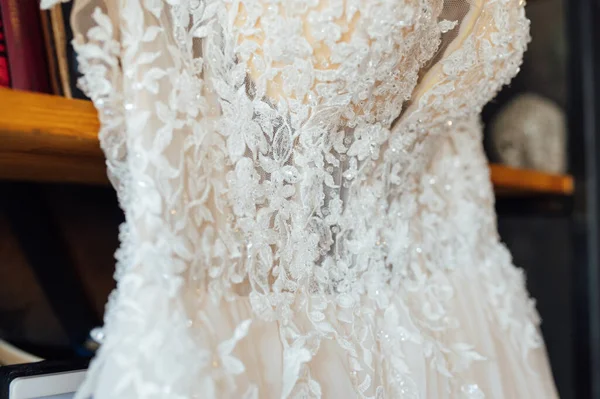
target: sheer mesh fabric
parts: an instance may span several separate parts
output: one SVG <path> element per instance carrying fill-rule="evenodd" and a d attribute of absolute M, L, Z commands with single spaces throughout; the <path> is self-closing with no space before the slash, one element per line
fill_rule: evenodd
<path fill-rule="evenodd" d="M 463 0 L 444 0 L 442 9 L 437 18 L 439 23 L 447 25 L 440 31 L 440 41 L 435 53 L 425 64 L 419 71 L 419 80 L 420 82 L 430 69 L 434 65 L 440 61 L 449 45 L 458 38 L 463 20 L 473 8 L 473 1 Z M 408 99 L 403 108 L 404 110 L 410 106 L 412 99 Z M 394 125 L 398 121 L 402 114 L 402 111 L 394 121 Z M 464 31 L 461 37 L 465 37 Z"/>
<path fill-rule="evenodd" d="M 443 8 L 438 18 L 440 21 L 449 21 L 453 22 L 456 21 L 456 26 L 441 35 L 441 42 L 436 55 L 429 61 L 425 71 L 429 69 L 429 67 L 440 61 L 451 42 L 455 40 L 459 35 L 463 19 L 467 16 L 471 8 L 470 2 L 465 0 L 445 0 L 444 3 Z"/>
<path fill-rule="evenodd" d="M 499 398 L 552 397 L 556 396 L 538 329 L 538 317 L 524 287 L 524 277 L 498 239 L 493 210 L 493 194 L 480 142 L 479 110 L 516 72 L 528 39 L 528 22 L 518 1 L 364 0 L 79 0 L 75 5 L 72 20 L 83 78 L 80 84 L 98 108 L 102 126 L 99 137 L 126 217 L 115 276 L 119 284 L 107 306 L 104 341 L 78 397 L 83 398 L 308 398 L 316 397 L 409 398 Z"/>

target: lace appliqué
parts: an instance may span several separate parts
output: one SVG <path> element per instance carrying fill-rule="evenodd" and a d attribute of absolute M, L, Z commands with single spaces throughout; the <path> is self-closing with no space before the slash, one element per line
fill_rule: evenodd
<path fill-rule="evenodd" d="M 516 73 L 528 39 L 528 26 L 522 8 L 507 0 L 485 1 L 458 47 L 451 44 L 439 55 L 442 34 L 463 28 L 461 22 L 442 19 L 443 1 L 341 0 L 240 1 L 148 0 L 121 2 L 87 10 L 89 30 L 76 36 L 75 45 L 84 77 L 80 83 L 99 110 L 102 127 L 99 137 L 127 220 L 122 229 L 117 271 L 118 288 L 107 307 L 105 340 L 79 397 L 98 391 L 94 381 L 107 364 L 124 371 L 109 397 L 170 398 L 262 397 L 261 389 L 243 355 L 262 325 L 276 326 L 282 369 L 277 397 L 322 397 L 325 383 L 312 367 L 325 346 L 332 345 L 343 354 L 349 384 L 360 398 L 418 398 L 422 392 L 412 364 L 418 359 L 444 378 L 447 391 L 458 397 L 484 398 L 481 388 L 462 377 L 477 362 L 488 361 L 475 345 L 461 339 L 456 281 L 481 280 L 489 299 L 483 304 L 524 354 L 539 345 L 534 308 L 521 309 L 528 300 L 521 276 L 496 238 L 490 183 L 472 117 Z M 437 55 L 441 60 L 424 70 L 424 66 Z"/>

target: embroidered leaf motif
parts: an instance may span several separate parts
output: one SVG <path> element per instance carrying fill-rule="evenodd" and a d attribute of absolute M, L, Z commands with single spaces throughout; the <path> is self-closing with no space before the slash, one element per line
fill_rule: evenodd
<path fill-rule="evenodd" d="M 516 350 L 525 360 L 530 349 L 541 346 L 535 311 L 526 294 L 524 279 L 497 238 L 493 208 L 493 193 L 480 144 L 481 129 L 474 116 L 516 72 L 528 39 L 526 17 L 517 0 L 486 1 L 469 19 L 468 29 L 458 29 L 461 20 L 447 21 L 449 0 L 291 0 L 287 1 L 133 0 L 111 2 L 88 0 L 74 11 L 75 46 L 83 75 L 80 84 L 98 108 L 102 125 L 99 136 L 126 217 L 115 276 L 119 285 L 107 308 L 107 337 L 80 395 L 100 399 L 207 398 L 320 397 L 333 389 L 319 364 L 342 376 L 361 399 L 416 398 L 432 394 L 422 391 L 423 363 L 449 397 L 481 397 L 478 381 L 462 381 L 483 357 L 462 317 L 474 306 L 477 321 L 509 338 L 500 351 Z M 282 374 L 273 376 L 255 368 L 257 359 L 279 362 Z M 276 381 L 282 387 L 275 393 L 254 378 Z M 248 335 L 251 321 L 257 323 L 251 339 Z M 481 292 L 481 298 L 468 297 L 470 292 Z"/>

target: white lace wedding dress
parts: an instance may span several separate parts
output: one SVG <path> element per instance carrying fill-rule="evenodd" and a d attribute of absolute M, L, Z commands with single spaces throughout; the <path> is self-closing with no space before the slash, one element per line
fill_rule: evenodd
<path fill-rule="evenodd" d="M 72 19 L 85 90 L 97 106 L 102 124 L 100 139 L 125 215 L 116 274 L 118 285 L 107 306 L 103 342 L 78 397 L 99 399 L 260 398 L 556 398 L 533 303 L 525 289 L 523 272 L 512 265 L 511 257 L 497 236 L 491 183 L 482 148 L 478 112 L 517 73 L 529 36 L 523 5 L 519 0 L 116 0 L 80 0 L 75 2 Z M 43 0 L 44 7 L 58 1 Z"/>

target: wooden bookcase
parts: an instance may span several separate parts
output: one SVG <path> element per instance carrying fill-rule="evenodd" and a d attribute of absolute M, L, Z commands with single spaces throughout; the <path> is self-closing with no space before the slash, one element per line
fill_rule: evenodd
<path fill-rule="evenodd" d="M 108 184 L 105 172 L 104 158 L 99 146 L 97 135 L 99 124 L 96 111 L 90 101 L 76 100 L 42 94 L 0 89 L 0 179 L 52 182 L 63 182 L 93 184 Z M 571 195 L 574 189 L 572 177 L 567 175 L 555 175 L 535 171 L 515 169 L 501 165 L 492 164 L 491 175 L 496 191 L 499 195 L 550 194 Z"/>

